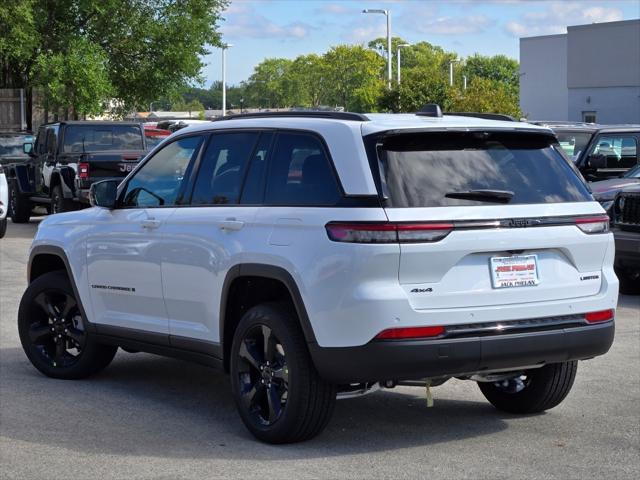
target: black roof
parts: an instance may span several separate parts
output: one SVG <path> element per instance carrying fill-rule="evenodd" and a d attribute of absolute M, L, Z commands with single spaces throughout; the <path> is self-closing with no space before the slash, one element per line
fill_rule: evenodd
<path fill-rule="evenodd" d="M 320 118 L 327 118 L 340 120 L 369 121 L 370 119 L 364 115 L 359 113 L 317 110 L 310 110 L 308 111 L 280 111 L 258 112 L 238 114 L 215 118 L 211 121 L 222 121 L 238 119 L 253 118 L 293 117 Z"/>

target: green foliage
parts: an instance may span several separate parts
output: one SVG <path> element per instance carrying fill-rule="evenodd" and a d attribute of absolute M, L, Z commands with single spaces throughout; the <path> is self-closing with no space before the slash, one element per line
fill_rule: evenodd
<path fill-rule="evenodd" d="M 123 112 L 135 108 L 146 108 L 151 101 L 174 96 L 187 85 L 201 80 L 202 56 L 207 53 L 205 45 L 218 45 L 217 21 L 228 0 L 55 0 L 4 0 L 0 6 L 0 70 L 6 75 L 2 83 L 45 89 L 50 109 L 71 108 L 77 113 L 96 112 L 98 103 L 105 103 L 113 98 L 119 110 Z M 85 63 L 89 72 L 84 72 L 76 66 Z M 77 76 L 71 79 L 61 78 L 70 72 Z"/>
<path fill-rule="evenodd" d="M 48 106 L 61 107 L 73 107 L 76 114 L 83 115 L 99 114 L 104 110 L 106 101 L 111 95 L 113 86 L 108 80 L 107 67 L 107 56 L 101 48 L 83 38 L 72 38 L 68 46 L 68 52 L 64 53 L 47 52 L 38 56 L 33 67 L 32 77 L 43 90 Z"/>
<path fill-rule="evenodd" d="M 521 118 L 522 114 L 519 108 L 517 95 L 514 91 L 513 87 L 507 83 L 487 78 L 476 77 L 471 80 L 467 89 L 462 91 L 454 90 L 454 94 L 451 101 L 451 110 L 456 111 L 478 112 L 489 113 L 501 113 L 511 115 L 517 118 Z"/>
<path fill-rule="evenodd" d="M 509 58 L 504 55 L 498 55 L 491 57 L 476 54 L 467 58 L 462 69 L 462 74 L 471 79 L 476 78 L 483 78 L 496 81 L 508 85 L 517 91 L 519 83 L 519 65 L 516 60 Z"/>

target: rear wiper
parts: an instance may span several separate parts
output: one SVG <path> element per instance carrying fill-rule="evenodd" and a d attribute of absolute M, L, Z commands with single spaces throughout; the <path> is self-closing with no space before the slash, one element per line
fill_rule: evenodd
<path fill-rule="evenodd" d="M 488 202 L 503 203 L 509 203 L 515 194 L 511 191 L 484 189 L 479 189 L 475 190 L 471 190 L 455 192 L 449 192 L 445 194 L 445 197 L 454 199 L 473 200 Z"/>

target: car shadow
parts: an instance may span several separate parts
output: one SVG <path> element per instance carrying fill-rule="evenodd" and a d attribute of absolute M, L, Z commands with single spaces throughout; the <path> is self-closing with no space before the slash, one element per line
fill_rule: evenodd
<path fill-rule="evenodd" d="M 216 370 L 175 360 L 143 354 L 128 354 L 120 351 L 112 364 L 102 373 L 86 380 L 68 381 L 49 379 L 37 372 L 18 348 L 0 349 L 0 395 L 2 399 L 0 430 L 2 436 L 25 442 L 61 447 L 84 453 L 185 458 L 273 459 L 276 451 L 278 459 L 325 457 L 374 452 L 444 443 L 492 434 L 507 428 L 506 418 L 487 403 L 437 397 L 435 408 L 426 409 L 421 389 L 388 390 L 355 399 L 338 401 L 331 423 L 321 435 L 310 441 L 294 445 L 274 446 L 259 443 L 248 433 L 237 414 L 230 391 L 228 376 Z"/>

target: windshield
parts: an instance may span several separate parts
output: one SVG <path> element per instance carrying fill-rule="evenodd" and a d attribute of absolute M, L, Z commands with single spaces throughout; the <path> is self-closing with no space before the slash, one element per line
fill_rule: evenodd
<path fill-rule="evenodd" d="M 587 146 L 592 135 L 592 133 L 588 132 L 564 131 L 558 130 L 554 130 L 560 145 L 569 157 L 575 162 L 578 158 L 581 152 L 583 152 Z"/>
<path fill-rule="evenodd" d="M 140 127 L 132 125 L 72 125 L 65 129 L 64 137 L 63 152 L 70 153 L 75 153 L 118 150 L 143 150 L 142 131 Z"/>
<path fill-rule="evenodd" d="M 377 147 L 384 193 L 388 198 L 388 207 L 434 207 L 460 205 L 483 205 L 500 203 L 525 204 L 591 201 L 591 196 L 585 184 L 575 171 L 575 167 L 553 148 L 554 138 L 545 135 L 516 133 L 463 132 L 447 133 L 416 133 L 396 134 L 380 138 Z"/>
<path fill-rule="evenodd" d="M 33 143 L 33 135 L 20 135 L 0 135 L 0 157 L 11 156 L 26 156 L 23 149 L 24 143 Z"/>

